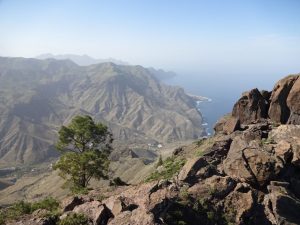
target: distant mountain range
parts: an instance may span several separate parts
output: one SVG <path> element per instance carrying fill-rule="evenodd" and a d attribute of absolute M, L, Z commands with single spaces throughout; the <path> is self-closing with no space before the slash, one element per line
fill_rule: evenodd
<path fill-rule="evenodd" d="M 64 60 L 68 59 L 80 66 L 88 66 L 90 65 L 102 63 L 109 62 L 119 65 L 129 65 L 129 63 L 119 60 L 113 58 L 101 59 L 96 59 L 87 55 L 66 54 L 54 55 L 50 53 L 46 53 L 48 54 L 43 54 L 36 57 L 38 59 L 51 59 Z M 176 73 L 175 73 L 171 71 L 165 71 L 161 69 L 155 69 L 151 67 L 152 68 L 146 68 L 155 76 L 160 80 L 164 80 L 172 78 L 176 76 Z"/>
<path fill-rule="evenodd" d="M 79 66 L 70 60 L 13 58 L 0 57 L 0 162 L 1 166 L 16 164 L 40 162 L 56 155 L 53 145 L 57 137 L 57 131 L 61 125 L 69 122 L 74 115 L 81 114 L 89 114 L 97 120 L 106 123 L 111 129 L 116 140 L 123 144 L 128 143 L 148 143 L 154 142 L 166 143 L 197 138 L 205 134 L 202 124 L 202 114 L 196 110 L 194 98 L 186 94 L 183 89 L 162 84 L 155 76 L 152 69 L 147 69 L 140 66 L 119 65 L 112 63 L 103 63 L 86 66 Z"/>
<path fill-rule="evenodd" d="M 101 59 L 96 59 L 87 55 L 66 54 L 62 54 L 56 55 L 49 53 L 45 53 L 47 54 L 42 54 L 36 57 L 38 59 L 51 59 L 63 60 L 68 59 L 72 61 L 80 66 L 88 66 L 94 64 L 104 63 L 107 62 L 111 62 L 118 65 L 129 65 L 129 63 L 119 60 L 113 58 Z"/>

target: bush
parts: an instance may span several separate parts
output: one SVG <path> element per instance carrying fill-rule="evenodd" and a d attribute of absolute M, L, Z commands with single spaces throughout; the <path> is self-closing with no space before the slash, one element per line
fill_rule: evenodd
<path fill-rule="evenodd" d="M 38 209 L 45 209 L 49 211 L 53 211 L 57 210 L 59 206 L 59 202 L 53 198 L 52 197 L 48 197 L 38 202 L 32 203 L 31 208 L 31 212 L 32 212 Z"/>
<path fill-rule="evenodd" d="M 48 210 L 50 214 L 58 209 L 59 205 L 59 204 L 54 198 L 50 197 L 48 197 L 38 202 L 32 203 L 21 201 L 15 203 L 9 207 L 1 210 L 0 213 L 0 225 L 5 224 L 6 221 L 11 220 L 16 220 L 22 216 L 26 214 L 30 214 L 36 210 L 39 209 L 43 209 Z"/>
<path fill-rule="evenodd" d="M 160 171 L 154 171 L 146 180 L 146 182 L 162 179 L 170 179 L 177 173 L 178 173 L 183 166 L 185 164 L 186 160 L 181 158 L 177 158 L 173 156 L 172 157 L 168 157 L 163 163 L 162 165 L 163 169 Z"/>
<path fill-rule="evenodd" d="M 70 215 L 69 215 L 65 218 L 60 221 L 59 221 L 58 225 L 84 225 L 88 224 L 89 221 L 87 217 L 83 214 L 72 214 Z"/>

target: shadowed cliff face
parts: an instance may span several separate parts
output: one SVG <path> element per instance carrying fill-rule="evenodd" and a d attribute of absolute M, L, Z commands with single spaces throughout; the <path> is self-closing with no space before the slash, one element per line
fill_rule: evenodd
<path fill-rule="evenodd" d="M 0 159 L 1 165 L 12 163 L 33 163 L 42 161 L 56 155 L 52 146 L 57 136 L 57 131 L 62 124 L 67 123 L 76 114 L 89 114 L 97 120 L 105 123 L 111 128 L 115 138 L 125 143 L 147 143 L 152 140 L 164 143 L 197 138 L 206 133 L 202 128 L 202 116 L 196 109 L 192 98 L 186 95 L 182 89 L 164 85 L 153 76 L 150 71 L 140 66 L 124 66 L 106 63 L 83 67 L 79 66 L 68 60 L 56 60 L 52 59 L 44 60 L 17 58 L 0 58 Z"/>

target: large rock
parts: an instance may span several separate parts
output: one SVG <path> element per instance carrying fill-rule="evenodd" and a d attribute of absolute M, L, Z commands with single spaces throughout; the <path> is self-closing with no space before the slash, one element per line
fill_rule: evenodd
<path fill-rule="evenodd" d="M 291 113 L 289 118 L 288 123 L 293 124 L 300 124 L 300 81 L 299 77 L 298 77 L 290 91 L 288 96 L 287 99 L 287 105 L 289 108 Z"/>
<path fill-rule="evenodd" d="M 224 210 L 226 214 L 227 220 L 228 220 L 232 223 L 237 224 L 247 224 L 247 221 L 249 221 L 251 215 L 251 211 L 252 211 L 255 205 L 255 201 L 251 189 L 246 189 L 244 188 L 242 189 L 237 186 L 234 191 L 230 193 L 231 194 L 226 197 L 224 204 Z"/>
<path fill-rule="evenodd" d="M 291 161 L 295 166 L 300 167 L 300 125 L 282 125 L 272 130 L 269 135 L 269 138 L 272 139 L 278 143 L 287 142 L 288 144 L 284 144 L 287 146 L 290 143 L 291 147 L 291 156 L 287 151 L 287 157 L 292 157 Z"/>
<path fill-rule="evenodd" d="M 72 211 L 75 207 L 84 203 L 83 198 L 77 196 L 73 197 L 74 196 L 70 197 L 69 197 L 63 200 L 60 205 L 61 205 L 62 210 L 63 212 Z"/>
<path fill-rule="evenodd" d="M 265 151 L 258 140 L 254 140 L 249 143 L 244 139 L 240 137 L 236 137 L 232 143 L 226 159 L 223 161 L 224 171 L 226 174 L 242 182 L 246 182 L 251 184 L 255 186 L 262 186 L 268 183 L 270 179 L 274 177 L 279 173 L 283 166 L 270 154 Z"/>
<path fill-rule="evenodd" d="M 284 140 L 281 140 L 275 147 L 275 155 L 279 157 L 286 163 L 290 160 L 293 154 L 291 147 L 291 144 Z"/>
<path fill-rule="evenodd" d="M 300 224 L 300 218 L 299 214 L 300 210 L 300 201 L 289 192 L 288 189 L 289 183 L 281 182 L 272 182 L 268 187 L 269 194 L 266 195 L 264 199 L 265 213 L 270 222 L 275 225 L 279 224 L 282 225 L 293 225 Z"/>
<path fill-rule="evenodd" d="M 216 133 L 222 132 L 226 134 L 230 134 L 234 132 L 235 131 L 240 129 L 240 120 L 238 118 L 231 116 L 224 116 L 215 124 L 214 129 Z"/>
<path fill-rule="evenodd" d="M 287 103 L 287 100 L 291 90 L 294 84 L 298 78 L 298 76 L 292 76 L 292 75 L 284 78 L 277 82 L 274 87 L 272 93 L 270 100 L 270 106 L 269 111 L 268 113 L 271 120 L 276 122 L 285 124 L 288 120 L 291 112 L 289 107 Z M 289 97 L 289 106 L 293 102 L 298 98 L 296 94 L 292 94 L 293 97 Z M 296 87 L 295 90 L 293 91 L 296 91 Z"/>
<path fill-rule="evenodd" d="M 197 158 L 189 159 L 183 167 L 180 172 L 178 176 L 178 180 L 184 182 L 190 183 L 194 183 L 197 179 L 196 175 L 199 170 L 204 167 L 208 165 L 208 164 L 204 158 L 202 157 Z"/>
<path fill-rule="evenodd" d="M 92 202 L 87 202 L 74 208 L 73 212 L 77 213 L 81 213 L 85 215 L 92 221 L 94 225 L 106 225 L 109 219 L 113 217 L 113 215 L 110 210 L 106 207 L 106 205 L 101 203 L 98 201 L 90 201 Z"/>
<path fill-rule="evenodd" d="M 233 108 L 232 115 L 233 116 L 239 119 L 242 124 L 248 124 L 254 122 L 258 120 L 265 119 L 268 117 L 268 102 L 262 95 L 259 91 L 258 89 L 252 89 L 251 91 L 243 93 L 242 97 L 240 98 Z"/>
<path fill-rule="evenodd" d="M 108 199 L 103 201 L 107 206 L 114 214 L 114 218 L 110 219 L 108 224 L 129 225 L 127 224 L 136 225 L 155 225 L 157 220 L 159 220 L 160 216 L 168 206 L 170 203 L 169 199 L 172 199 L 177 193 L 171 190 L 169 182 L 151 182 L 136 186 L 131 187 L 121 193 L 120 195 L 112 196 Z"/>

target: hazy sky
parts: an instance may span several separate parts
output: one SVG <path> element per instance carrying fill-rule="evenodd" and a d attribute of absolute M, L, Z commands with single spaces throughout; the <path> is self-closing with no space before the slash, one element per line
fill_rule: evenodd
<path fill-rule="evenodd" d="M 133 64 L 158 67 L 179 72 L 206 74 L 231 74 L 258 75 L 283 74 L 300 72 L 300 0 L 294 0 L 159 0 L 94 0 L 0 0 L 0 56 L 17 56 L 32 57 L 44 53 L 62 54 L 66 53 L 87 54 L 96 58 L 106 58 L 111 57 L 123 60 Z"/>

